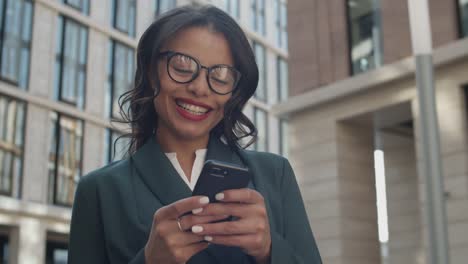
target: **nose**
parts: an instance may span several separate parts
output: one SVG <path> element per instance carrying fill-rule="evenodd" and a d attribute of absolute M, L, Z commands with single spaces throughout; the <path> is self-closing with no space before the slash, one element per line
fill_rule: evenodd
<path fill-rule="evenodd" d="M 208 80 L 208 69 L 204 68 L 201 68 L 198 75 L 197 75 L 195 79 L 188 83 L 187 88 L 190 92 L 197 96 L 208 96 L 211 91 L 210 90 Z"/>

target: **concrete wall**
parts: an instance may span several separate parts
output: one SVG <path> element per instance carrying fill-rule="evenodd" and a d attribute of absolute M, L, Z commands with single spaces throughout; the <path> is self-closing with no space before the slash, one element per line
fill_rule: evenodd
<path fill-rule="evenodd" d="M 424 179 L 421 168 L 421 150 L 418 141 L 418 125 L 419 119 L 415 84 L 412 78 L 408 77 L 385 84 L 382 84 L 364 93 L 353 95 L 295 113 L 291 117 L 291 143 L 290 156 L 299 181 L 313 229 L 317 237 L 317 242 L 325 263 L 352 263 L 362 251 L 367 253 L 364 263 L 378 263 L 375 259 L 378 254 L 378 243 L 376 235 L 376 225 L 368 222 L 375 218 L 375 203 L 371 200 L 372 184 L 371 172 L 372 162 L 365 163 L 369 156 L 370 134 L 371 128 L 360 127 L 352 122 L 359 115 L 375 112 L 383 108 L 407 102 L 411 102 L 415 127 L 415 144 L 411 145 L 411 139 L 404 145 L 394 141 L 395 146 L 389 149 L 387 169 L 390 174 L 388 189 L 390 217 L 390 260 L 401 261 L 405 259 L 416 259 L 418 263 L 426 263 L 427 245 L 419 243 L 427 238 L 425 220 Z M 466 230 L 468 230 L 467 195 L 468 187 L 467 152 L 466 107 L 462 94 L 461 85 L 468 83 L 468 61 L 459 61 L 438 69 L 436 78 L 437 98 L 444 167 L 444 178 L 446 189 L 449 193 L 446 202 L 447 206 L 452 263 L 464 263 L 468 257 L 468 247 Z M 357 221 L 352 221 L 353 215 L 349 215 L 349 208 L 354 208 L 353 213 L 367 218 Z M 406 153 L 407 160 L 402 160 L 399 156 L 402 152 Z M 415 249 L 412 253 L 405 252 L 405 246 Z M 359 170 L 361 173 L 358 178 L 352 178 Z M 413 175 L 417 167 L 417 181 Z M 363 233 L 368 234 L 367 238 L 358 235 Z M 355 170 L 345 166 L 357 166 Z M 410 162 L 411 166 L 406 166 L 404 162 Z M 406 175 L 407 179 L 397 179 Z"/>

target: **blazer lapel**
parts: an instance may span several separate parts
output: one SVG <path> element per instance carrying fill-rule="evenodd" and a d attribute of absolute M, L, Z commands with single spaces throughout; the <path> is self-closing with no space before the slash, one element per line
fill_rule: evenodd
<path fill-rule="evenodd" d="M 152 136 L 131 158 L 143 181 L 149 188 L 153 195 L 157 197 L 163 205 L 170 204 L 178 200 L 191 196 L 191 190 L 182 179 L 160 147 L 160 146 Z"/>

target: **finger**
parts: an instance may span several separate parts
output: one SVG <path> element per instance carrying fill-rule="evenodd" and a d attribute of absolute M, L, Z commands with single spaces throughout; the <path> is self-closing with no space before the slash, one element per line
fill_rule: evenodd
<path fill-rule="evenodd" d="M 212 222 L 224 219 L 230 216 L 228 215 L 205 215 L 201 216 L 195 215 L 187 215 L 180 218 L 179 219 L 180 227 L 181 227 L 183 231 L 189 230 L 195 225 L 199 224 L 203 224 Z M 175 222 L 176 226 L 179 231 L 179 227 L 176 220 Z"/>
<path fill-rule="evenodd" d="M 173 233 L 165 238 L 165 242 L 170 248 L 177 247 L 179 248 L 188 246 L 192 244 L 199 243 L 204 241 L 204 237 L 201 235 L 194 234 L 190 232 L 183 232 L 179 231 Z"/>
<path fill-rule="evenodd" d="M 204 207 L 203 211 L 198 214 L 201 215 L 226 215 L 235 216 L 241 218 L 259 215 L 264 215 L 265 210 L 263 205 L 259 206 L 250 204 L 230 203 L 212 203 Z"/>
<path fill-rule="evenodd" d="M 215 223 L 203 224 L 196 225 L 192 227 L 192 232 L 198 235 L 210 235 L 208 236 L 217 235 L 238 235 L 253 234 L 265 231 L 265 224 L 255 219 L 251 219 L 241 220 L 243 219 L 236 221 L 228 221 Z"/>
<path fill-rule="evenodd" d="M 264 199 L 262 195 L 258 192 L 252 189 L 246 188 L 242 188 L 244 189 L 233 189 L 224 191 L 220 193 L 219 193 L 215 196 L 216 200 L 223 202 L 238 202 L 252 204 L 260 203 L 264 203 Z"/>
<path fill-rule="evenodd" d="M 182 199 L 166 206 L 162 207 L 156 212 L 155 217 L 158 220 L 171 219 L 175 219 L 182 215 L 191 211 L 195 209 L 202 208 L 209 203 L 209 198 L 206 196 L 195 196 L 183 199 Z"/>
<path fill-rule="evenodd" d="M 248 251 L 253 249 L 257 247 L 257 245 L 262 243 L 261 238 L 260 236 L 251 234 L 248 234 L 244 235 L 221 235 L 205 236 L 205 240 L 211 242 L 209 243 L 218 244 L 229 246 L 235 246 L 243 248 L 247 250 Z"/>

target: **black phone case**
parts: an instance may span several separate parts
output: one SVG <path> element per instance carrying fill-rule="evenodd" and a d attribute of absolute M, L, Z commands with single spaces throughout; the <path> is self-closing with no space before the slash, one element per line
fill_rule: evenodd
<path fill-rule="evenodd" d="M 211 202 L 217 202 L 215 199 L 215 195 L 220 192 L 230 189 L 238 189 L 247 187 L 250 180 L 250 174 L 248 169 L 244 167 L 239 167 L 238 165 L 214 160 L 207 160 L 205 163 L 199 178 L 192 194 L 193 196 L 198 195 L 203 195 L 208 196 Z"/>

